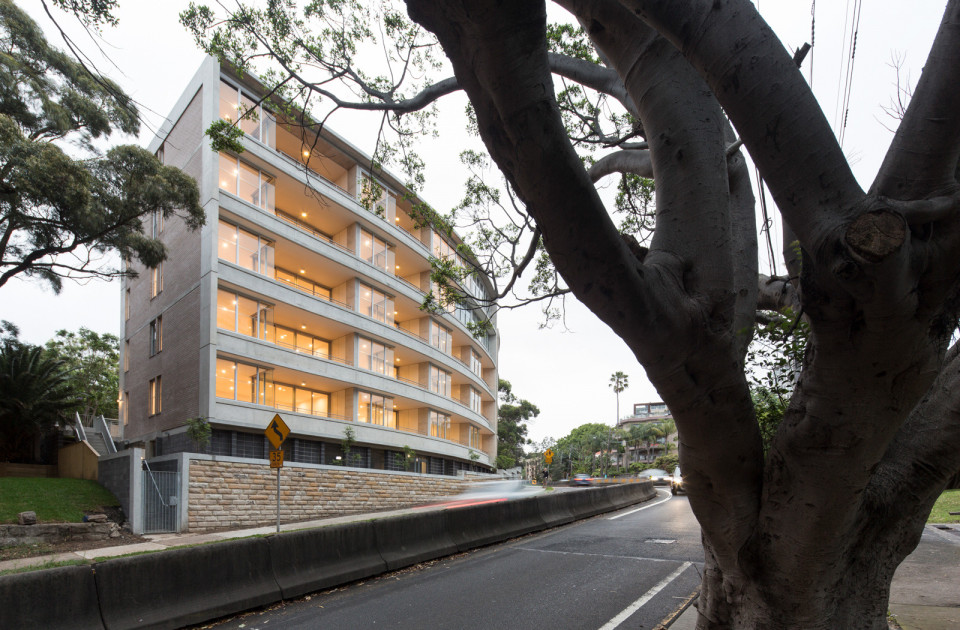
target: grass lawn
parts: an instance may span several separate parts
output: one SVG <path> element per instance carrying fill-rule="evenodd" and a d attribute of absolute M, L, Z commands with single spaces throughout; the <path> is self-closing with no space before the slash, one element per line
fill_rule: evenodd
<path fill-rule="evenodd" d="M 104 506 L 115 506 L 120 504 L 113 494 L 94 481 L 62 478 L 34 478 L 0 477 L 0 523 L 16 523 L 19 511 L 36 511 L 38 522 L 81 522 L 85 510 L 92 511 Z"/>
<path fill-rule="evenodd" d="M 927 522 L 936 523 L 960 523 L 960 515 L 950 515 L 949 512 L 960 512 L 960 489 L 945 491 L 935 503 Z"/>

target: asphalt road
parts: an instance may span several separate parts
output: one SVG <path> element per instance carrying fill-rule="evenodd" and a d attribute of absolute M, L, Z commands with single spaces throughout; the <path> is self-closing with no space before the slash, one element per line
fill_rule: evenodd
<path fill-rule="evenodd" d="M 381 628 L 441 628 L 502 629 L 525 628 L 575 629 L 652 628 L 675 611 L 697 588 L 703 560 L 699 529 L 685 497 L 672 497 L 661 488 L 657 499 L 640 505 L 559 528 L 425 564 L 234 617 L 211 626 L 220 630 L 235 629 L 256 630 L 334 628 L 339 630 Z"/>

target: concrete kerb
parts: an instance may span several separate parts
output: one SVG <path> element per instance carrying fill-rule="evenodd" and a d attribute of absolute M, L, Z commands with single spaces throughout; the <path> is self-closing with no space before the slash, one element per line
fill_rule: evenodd
<path fill-rule="evenodd" d="M 249 538 L 100 562 L 94 565 L 97 589 L 103 621 L 108 630 L 132 628 L 176 628 L 275 602 L 283 597 L 274 576 L 269 544 L 264 538 Z"/>
<path fill-rule="evenodd" d="M 275 575 L 284 599 L 291 599 L 304 594 L 382 573 L 387 570 L 387 565 L 378 549 L 374 524 L 369 520 L 280 534 L 267 538 Z"/>
<path fill-rule="evenodd" d="M 103 629 L 97 598 L 97 591 L 92 568 L 88 565 L 55 568 L 0 577 L 0 628 L 42 628 L 52 630 L 82 628 Z"/>
<path fill-rule="evenodd" d="M 455 553 L 459 550 L 452 540 L 446 525 L 446 517 L 443 511 L 436 511 L 413 514 L 408 514 L 386 519 L 373 520 L 373 525 L 377 547 L 386 565 L 386 569 L 390 571 L 428 560 Z"/>

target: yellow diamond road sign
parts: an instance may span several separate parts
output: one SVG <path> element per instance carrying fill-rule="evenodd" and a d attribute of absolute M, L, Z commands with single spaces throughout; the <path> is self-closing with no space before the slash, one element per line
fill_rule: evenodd
<path fill-rule="evenodd" d="M 547 449 L 544 454 L 546 462 L 549 463 L 547 464 L 552 463 L 552 460 L 554 456 L 554 451 L 553 453 L 552 449 Z"/>
<path fill-rule="evenodd" d="M 265 435 L 275 449 L 279 449 L 281 445 L 287 437 L 290 431 L 289 427 L 285 423 L 278 413 L 273 418 L 268 426 L 265 430 Z"/>

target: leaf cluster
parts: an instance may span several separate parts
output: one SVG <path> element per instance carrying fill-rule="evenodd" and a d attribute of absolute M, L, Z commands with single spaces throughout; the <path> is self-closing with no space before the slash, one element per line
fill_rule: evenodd
<path fill-rule="evenodd" d="M 79 401 L 70 379 L 70 368 L 66 361 L 45 351 L 42 347 L 19 343 L 5 343 L 0 346 L 0 461 L 31 461 L 34 440 L 54 427 Z"/>
<path fill-rule="evenodd" d="M 0 112 L 0 287 L 15 275 L 41 278 L 59 292 L 63 277 L 115 276 L 124 272 L 101 263 L 100 256 L 109 251 L 116 251 L 125 259 L 135 258 L 148 267 L 156 266 L 167 255 L 161 242 L 143 234 L 144 218 L 156 213 L 183 216 L 191 230 L 205 221 L 195 182 L 180 170 L 162 165 L 154 155 L 136 146 L 116 146 L 102 155 L 93 149 L 92 140 L 109 137 L 113 132 L 134 133 L 139 129 L 138 114 L 127 96 L 111 81 L 88 72 L 82 65 L 48 45 L 37 25 L 11 2 L 0 2 Z M 87 157 L 76 158 L 66 152 L 62 144 L 72 141 L 86 151 Z"/>
<path fill-rule="evenodd" d="M 77 402 L 76 406 L 67 412 L 76 411 L 84 417 L 98 416 L 102 415 L 108 418 L 118 418 L 119 376 L 119 338 L 111 333 L 100 334 L 82 326 L 77 332 L 58 330 L 54 338 L 44 344 L 47 354 L 63 362 L 68 370 L 68 380 Z"/>

